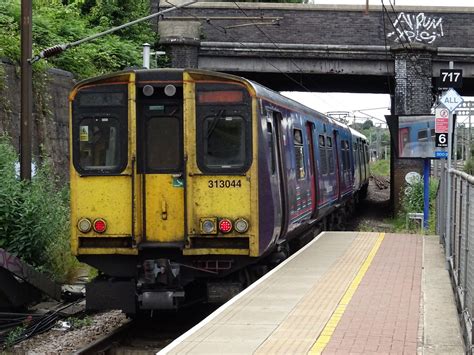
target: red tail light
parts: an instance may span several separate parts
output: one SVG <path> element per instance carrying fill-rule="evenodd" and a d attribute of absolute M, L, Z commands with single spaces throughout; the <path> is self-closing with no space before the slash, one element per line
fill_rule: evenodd
<path fill-rule="evenodd" d="M 103 233 L 105 232 L 107 228 L 107 224 L 105 220 L 104 219 L 98 218 L 99 219 L 95 219 L 93 223 L 93 228 L 95 232 L 99 233 Z"/>
<path fill-rule="evenodd" d="M 219 230 L 223 233 L 229 233 L 232 229 L 232 223 L 229 219 L 225 218 L 224 218 L 219 221 Z"/>

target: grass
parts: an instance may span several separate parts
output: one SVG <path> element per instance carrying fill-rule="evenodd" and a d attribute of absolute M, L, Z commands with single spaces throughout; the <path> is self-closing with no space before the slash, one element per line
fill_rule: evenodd
<path fill-rule="evenodd" d="M 382 176 L 389 176 L 390 174 L 390 160 L 386 159 L 382 160 L 378 160 L 369 164 L 370 171 L 373 175 Z"/>

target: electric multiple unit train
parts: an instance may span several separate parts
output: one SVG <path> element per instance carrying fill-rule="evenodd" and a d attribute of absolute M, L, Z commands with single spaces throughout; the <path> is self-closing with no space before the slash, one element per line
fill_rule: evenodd
<path fill-rule="evenodd" d="M 369 174 L 367 140 L 363 135 L 326 116 L 247 79 L 222 73 L 193 69 L 159 69 L 155 70 L 129 70 L 79 82 L 70 95 L 71 120 L 70 124 L 72 249 L 78 259 L 98 269 L 100 275 L 87 286 L 87 309 L 121 309 L 130 315 L 145 310 L 175 309 L 196 299 L 206 299 L 211 302 L 222 302 L 233 296 L 265 270 L 286 257 L 306 240 L 313 237 L 317 229 L 330 228 L 347 216 L 356 202 L 366 194 Z"/>

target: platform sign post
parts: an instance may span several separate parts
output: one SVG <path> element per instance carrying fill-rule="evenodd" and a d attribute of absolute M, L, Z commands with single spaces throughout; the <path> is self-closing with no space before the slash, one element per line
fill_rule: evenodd
<path fill-rule="evenodd" d="M 451 226 L 451 180 L 450 175 L 452 155 L 452 139 L 454 127 L 453 126 L 453 113 L 456 108 L 464 102 L 463 98 L 452 88 L 443 93 L 440 99 L 440 104 L 444 107 L 449 110 L 448 129 L 448 135 L 447 139 L 448 147 L 447 172 L 447 193 L 446 191 L 447 211 L 446 222 L 445 241 L 446 259 L 447 265 L 446 265 L 449 269 L 449 263 L 451 255 L 451 238 L 450 234 Z"/>

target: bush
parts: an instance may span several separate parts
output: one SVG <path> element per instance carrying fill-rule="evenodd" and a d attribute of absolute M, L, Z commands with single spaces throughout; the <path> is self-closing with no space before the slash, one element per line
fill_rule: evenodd
<path fill-rule="evenodd" d="M 424 211 L 424 184 L 422 179 L 406 187 L 401 198 L 401 209 L 399 213 L 399 220 L 396 224 L 398 230 L 405 228 L 405 222 L 408 213 L 419 213 Z M 430 178 L 429 195 L 429 217 L 428 230 L 430 233 L 434 233 L 435 225 L 434 221 L 435 211 L 435 201 L 437 194 L 439 181 Z M 418 228 L 409 225 L 409 229 L 414 231 L 419 232 Z"/>
<path fill-rule="evenodd" d="M 465 164 L 463 169 L 464 171 L 465 172 L 470 175 L 474 175 L 474 157 L 471 157 Z"/>
<path fill-rule="evenodd" d="M 59 189 L 47 161 L 38 168 L 35 175 L 30 182 L 20 181 L 17 176 L 15 167 L 18 157 L 8 137 L 0 136 L 0 247 L 19 256 L 25 261 L 41 271 L 49 273 L 58 282 L 66 281 L 78 264 L 75 258 L 70 254 L 69 239 L 69 203 L 68 190 L 65 186 Z"/>

